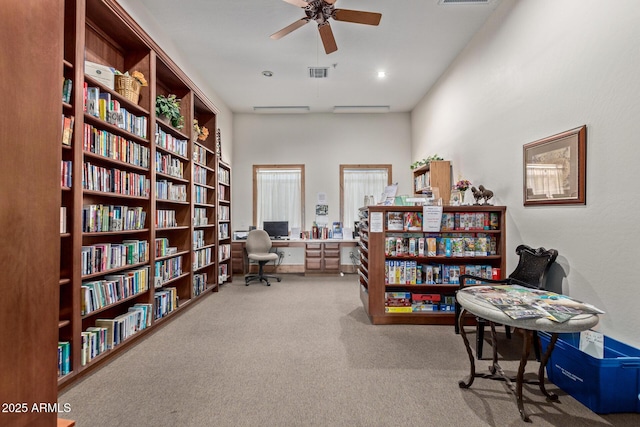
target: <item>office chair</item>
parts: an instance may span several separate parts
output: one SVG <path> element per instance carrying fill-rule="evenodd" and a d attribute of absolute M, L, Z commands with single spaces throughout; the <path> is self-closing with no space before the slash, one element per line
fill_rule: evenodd
<path fill-rule="evenodd" d="M 558 251 L 554 249 L 546 249 L 542 247 L 534 249 L 526 245 L 519 245 L 516 249 L 516 254 L 519 254 L 519 262 L 515 269 L 506 279 L 498 280 L 488 279 L 472 275 L 460 275 L 460 285 L 459 289 L 466 287 L 477 285 L 494 284 L 501 284 L 518 285 L 535 289 L 545 289 L 547 274 L 551 266 L 555 261 L 558 255 Z M 476 355 L 477 359 L 481 359 L 484 340 L 484 329 L 487 323 L 485 319 L 476 317 L 477 322 L 476 333 Z M 540 361 L 540 344 L 538 339 L 537 332 L 534 331 L 533 339 L 533 343 L 536 359 Z M 463 326 L 458 324 L 459 315 L 461 310 L 459 305 L 456 301 L 455 309 L 456 317 L 455 328 L 455 332 L 459 334 L 459 328 Z M 505 325 L 507 338 L 510 338 L 510 327 Z M 473 284 L 467 284 L 466 280 L 475 280 Z M 495 326 L 489 322 L 492 329 L 493 334 L 495 330 Z"/>
<path fill-rule="evenodd" d="M 264 265 L 270 261 L 274 261 L 278 259 L 278 254 L 270 252 L 272 245 L 271 239 L 266 231 L 260 229 L 256 229 L 249 232 L 245 245 L 247 253 L 248 260 L 258 262 L 259 268 L 258 274 L 249 274 L 245 276 L 245 283 L 247 287 L 250 282 L 255 280 L 264 281 L 268 287 L 270 285 L 269 279 L 275 279 L 279 282 L 282 280 L 278 277 L 264 274 Z"/>

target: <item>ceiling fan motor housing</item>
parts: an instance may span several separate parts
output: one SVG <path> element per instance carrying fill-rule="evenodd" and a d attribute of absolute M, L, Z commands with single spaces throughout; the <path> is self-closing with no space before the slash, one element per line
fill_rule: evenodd
<path fill-rule="evenodd" d="M 322 0 L 314 0 L 309 2 L 305 9 L 305 13 L 307 17 L 315 21 L 319 24 L 323 24 L 326 22 L 333 16 L 335 8 L 333 4 L 329 4 Z"/>

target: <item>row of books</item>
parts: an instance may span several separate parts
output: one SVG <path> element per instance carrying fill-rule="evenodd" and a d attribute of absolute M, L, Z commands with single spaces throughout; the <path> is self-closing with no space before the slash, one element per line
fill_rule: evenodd
<path fill-rule="evenodd" d="M 194 209 L 194 226 L 200 226 L 207 225 L 208 223 L 207 210 L 206 208 L 201 208 L 197 207 L 195 208 Z"/>
<path fill-rule="evenodd" d="M 499 214 L 496 212 L 444 212 L 442 216 L 440 228 L 441 231 L 448 231 L 499 230 Z M 386 219 L 387 231 L 423 231 L 423 216 L 422 212 L 387 212 Z"/>
<path fill-rule="evenodd" d="M 143 240 L 125 240 L 121 243 L 105 243 L 88 246 L 82 246 L 81 253 L 81 275 L 88 275 L 126 266 L 149 261 L 148 248 L 148 242 Z"/>
<path fill-rule="evenodd" d="M 194 160 L 195 162 L 201 164 L 199 165 L 204 165 L 208 164 L 206 158 L 208 153 L 211 153 L 203 147 L 197 144 L 194 144 Z"/>
<path fill-rule="evenodd" d="M 194 230 L 193 235 L 193 249 L 201 248 L 202 247 L 206 245 L 205 238 L 205 234 L 204 230 Z"/>
<path fill-rule="evenodd" d="M 70 104 L 71 102 L 73 83 L 72 79 L 65 79 L 63 76 L 62 89 L 62 102 L 65 103 Z"/>
<path fill-rule="evenodd" d="M 195 184 L 194 189 L 194 199 L 195 203 L 207 204 L 208 203 L 207 198 L 207 188 Z"/>
<path fill-rule="evenodd" d="M 218 184 L 218 196 L 219 200 L 228 201 L 230 195 L 228 187 L 222 184 Z"/>
<path fill-rule="evenodd" d="M 385 284 L 392 285 L 417 285 L 448 284 L 455 285 L 460 283 L 459 277 L 463 274 L 467 274 L 489 279 L 500 278 L 501 273 L 499 268 L 495 268 L 490 265 L 477 265 L 473 264 L 463 265 L 435 264 L 420 264 L 414 261 L 385 260 Z M 476 280 L 468 280 L 466 284 L 476 284 Z"/>
<path fill-rule="evenodd" d="M 105 352 L 114 348 L 133 335 L 151 325 L 151 316 L 152 308 L 151 304 L 147 304 L 139 303 L 129 307 L 127 312 L 120 315 L 112 319 L 96 319 L 94 327 L 90 327 L 81 334 L 82 341 L 81 356 L 81 364 L 83 367 L 96 357 Z"/>
<path fill-rule="evenodd" d="M 155 251 L 156 257 L 162 257 L 172 255 L 178 253 L 178 248 L 170 246 L 168 238 L 155 238 Z"/>
<path fill-rule="evenodd" d="M 144 116 L 138 117 L 129 112 L 123 107 L 117 99 L 112 99 L 110 92 L 101 92 L 99 87 L 89 87 L 85 81 L 84 88 L 84 111 L 89 114 L 116 126 L 142 138 L 147 138 L 148 119 Z"/>
<path fill-rule="evenodd" d="M 139 230 L 145 228 L 146 214 L 142 207 L 119 205 L 111 205 L 93 204 L 83 206 L 82 215 L 82 231 L 87 233 L 102 232 L 112 232 L 128 230 Z"/>
<path fill-rule="evenodd" d="M 193 284 L 193 290 L 194 296 L 197 296 L 206 291 L 207 287 L 207 273 L 196 273 L 195 275 L 194 273 Z"/>
<path fill-rule="evenodd" d="M 144 175 L 112 168 L 107 168 L 94 165 L 86 161 L 83 166 L 83 175 L 82 177 L 83 189 L 87 190 L 141 197 L 149 197 L 150 187 L 150 180 Z"/>
<path fill-rule="evenodd" d="M 195 270 L 199 269 L 212 263 L 212 250 L 211 246 L 206 248 L 194 251 L 193 268 Z"/>
<path fill-rule="evenodd" d="M 230 185 L 230 172 L 228 169 L 222 168 L 218 168 L 218 179 L 219 183 L 224 183 L 222 184 Z"/>
<path fill-rule="evenodd" d="M 182 268 L 182 256 L 178 256 L 169 259 L 157 261 L 155 262 L 154 283 L 154 288 L 159 288 L 163 286 L 163 284 L 181 275 L 183 271 Z"/>
<path fill-rule="evenodd" d="M 61 206 L 60 213 L 60 233 L 62 234 L 67 233 L 67 207 L 65 206 Z"/>
<path fill-rule="evenodd" d="M 58 362 L 57 364 L 58 368 L 58 377 L 66 375 L 70 373 L 71 365 L 70 361 L 71 349 L 71 343 L 68 341 L 60 341 L 57 346 Z"/>
<path fill-rule="evenodd" d="M 228 277 L 228 264 L 220 264 L 219 267 L 219 283 L 223 283 L 227 281 Z"/>
<path fill-rule="evenodd" d="M 220 205 L 218 208 L 218 219 L 223 221 L 231 219 L 230 218 L 230 207 L 225 205 Z"/>
<path fill-rule="evenodd" d="M 184 177 L 184 164 L 179 158 L 174 157 L 170 154 L 164 154 L 160 152 L 156 152 L 156 171 L 162 173 L 183 179 Z"/>
<path fill-rule="evenodd" d="M 194 167 L 193 178 L 195 183 L 198 184 L 207 185 L 207 175 L 208 169 L 202 166 L 196 164 Z"/>
<path fill-rule="evenodd" d="M 155 224 L 157 228 L 169 228 L 178 226 L 176 215 L 176 210 L 156 210 L 156 215 Z"/>
<path fill-rule="evenodd" d="M 229 238 L 230 234 L 229 233 L 229 224 L 227 223 L 222 223 L 220 224 L 219 225 L 219 239 L 225 239 Z"/>
<path fill-rule="evenodd" d="M 155 135 L 156 135 L 155 139 L 156 145 L 162 148 L 167 151 L 171 152 L 185 158 L 188 158 L 188 141 L 185 139 L 180 139 L 165 131 L 163 129 L 160 125 L 156 123 Z"/>
<path fill-rule="evenodd" d="M 156 199 L 159 200 L 178 201 L 183 202 L 187 201 L 187 186 L 183 184 L 176 184 L 172 182 L 165 180 L 156 181 Z"/>
<path fill-rule="evenodd" d="M 84 127 L 83 149 L 84 151 L 144 168 L 149 168 L 150 164 L 150 148 L 115 134 L 97 128 L 85 122 Z"/>
<path fill-rule="evenodd" d="M 403 313 L 422 312 L 445 311 L 450 312 L 455 311 L 455 296 L 451 295 L 417 293 L 405 292 L 385 292 L 385 312 L 390 313 Z"/>
<path fill-rule="evenodd" d="M 67 146 L 71 146 L 72 142 L 73 131 L 73 127 L 75 119 L 73 116 L 66 116 L 62 113 L 62 144 Z"/>
<path fill-rule="evenodd" d="M 219 258 L 217 258 L 221 261 L 225 260 L 231 257 L 231 244 L 223 244 L 219 245 Z"/>
<path fill-rule="evenodd" d="M 178 308 L 179 304 L 179 299 L 177 289 L 173 287 L 169 287 L 162 290 L 156 291 L 154 297 L 155 314 L 155 319 L 159 319 L 169 314 L 173 311 Z"/>
<path fill-rule="evenodd" d="M 145 292 L 149 289 L 149 266 L 116 274 L 107 275 L 103 279 L 81 283 L 81 314 L 86 315 L 100 309 L 137 294 Z"/>
<path fill-rule="evenodd" d="M 71 188 L 72 186 L 72 161 L 61 160 L 61 186 Z"/>
<path fill-rule="evenodd" d="M 470 235 L 458 235 L 453 233 L 432 237 L 415 237 L 387 236 L 385 239 L 385 256 L 425 256 L 432 257 L 436 256 L 455 257 L 477 257 L 493 255 L 497 255 L 497 240 L 496 236 L 478 233 L 474 236 Z"/>

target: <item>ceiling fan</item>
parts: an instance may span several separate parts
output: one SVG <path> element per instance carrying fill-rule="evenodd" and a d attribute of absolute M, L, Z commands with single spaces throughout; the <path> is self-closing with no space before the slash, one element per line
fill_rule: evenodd
<path fill-rule="evenodd" d="M 337 0 L 284 0 L 286 2 L 304 9 L 306 16 L 275 33 L 270 36 L 270 38 L 276 40 L 281 38 L 306 24 L 313 19 L 317 23 L 320 36 L 326 53 L 329 54 L 337 50 L 337 46 L 329 21 L 330 18 L 340 21 L 378 26 L 382 15 L 378 13 L 344 9 L 337 9 L 334 5 Z"/>

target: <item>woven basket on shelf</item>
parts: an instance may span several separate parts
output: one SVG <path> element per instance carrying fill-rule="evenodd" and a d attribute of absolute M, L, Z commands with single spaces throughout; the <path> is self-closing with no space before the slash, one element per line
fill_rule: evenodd
<path fill-rule="evenodd" d="M 141 86 L 139 82 L 134 78 L 130 76 L 124 75 L 115 75 L 115 91 L 122 95 L 127 99 L 132 102 L 136 104 L 138 103 L 140 90 Z"/>

